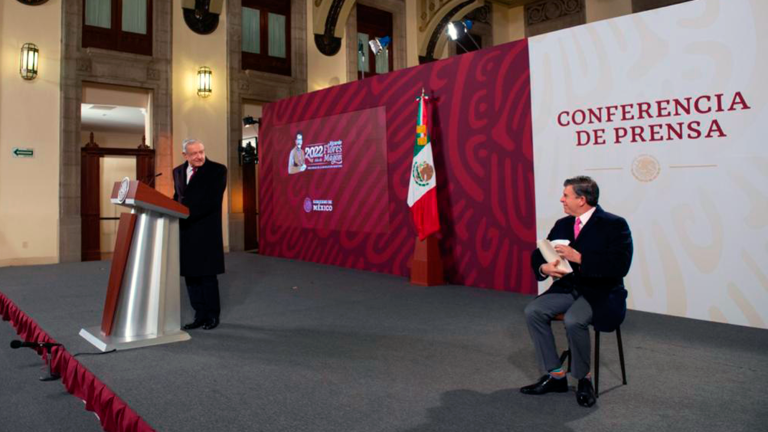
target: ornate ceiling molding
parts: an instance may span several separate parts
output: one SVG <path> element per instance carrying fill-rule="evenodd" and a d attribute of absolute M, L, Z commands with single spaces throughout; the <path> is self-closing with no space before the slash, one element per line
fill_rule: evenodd
<path fill-rule="evenodd" d="M 558 18 L 564 16 L 580 13 L 583 8 L 583 2 L 579 0 L 543 0 L 536 2 L 525 5 L 525 19 L 526 25 L 533 25 Z"/>
<path fill-rule="evenodd" d="M 418 45 L 420 62 L 434 60 L 435 52 L 441 52 L 446 41 L 445 26 L 451 21 L 460 19 L 474 10 L 485 6 L 486 0 L 418 0 L 417 7 Z M 356 0 L 313 0 L 313 30 L 315 43 L 319 51 L 328 56 L 332 56 L 339 52 L 347 21 L 352 9 L 356 5 Z"/>
<path fill-rule="evenodd" d="M 344 36 L 345 24 L 353 7 L 357 1 L 354 0 L 314 0 L 313 5 L 313 30 L 315 43 L 319 51 L 328 56 L 333 56 L 341 49 L 341 40 Z"/>

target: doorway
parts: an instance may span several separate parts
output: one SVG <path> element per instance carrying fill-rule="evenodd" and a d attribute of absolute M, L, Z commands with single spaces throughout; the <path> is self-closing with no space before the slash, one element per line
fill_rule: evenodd
<path fill-rule="evenodd" d="M 239 159 L 242 170 L 243 192 L 244 234 L 244 251 L 258 252 L 259 242 L 259 216 L 258 193 L 258 170 L 259 162 L 258 157 L 260 120 L 262 113 L 262 104 L 257 102 L 245 102 L 242 109 L 243 115 L 242 132 L 239 151 L 240 155 Z M 248 155 L 253 151 L 253 156 Z"/>
<path fill-rule="evenodd" d="M 110 200 L 114 184 L 126 177 L 144 182 L 154 188 L 155 172 L 155 150 L 151 147 L 150 130 L 151 94 L 150 90 L 91 83 L 84 83 L 81 110 L 81 135 L 84 145 L 81 150 L 81 261 L 111 259 L 115 241 L 119 216 L 127 209 L 112 204 Z"/>

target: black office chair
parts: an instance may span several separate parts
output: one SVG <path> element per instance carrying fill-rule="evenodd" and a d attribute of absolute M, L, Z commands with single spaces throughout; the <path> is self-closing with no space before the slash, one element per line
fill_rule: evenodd
<path fill-rule="evenodd" d="M 599 380 L 599 368 L 600 336 L 600 332 L 595 329 L 595 338 L 594 371 L 595 396 L 599 398 L 599 392 L 598 388 Z M 621 337 L 620 326 L 615 329 L 617 340 L 623 385 L 627 384 L 623 351 L 623 346 Z M 571 360 L 570 349 L 563 352 L 560 358 L 561 364 L 564 364 L 566 359 L 568 360 L 568 371 L 570 371 L 570 364 Z M 555 316 L 553 320 L 556 321 L 564 321 L 564 314 L 562 313 Z"/>

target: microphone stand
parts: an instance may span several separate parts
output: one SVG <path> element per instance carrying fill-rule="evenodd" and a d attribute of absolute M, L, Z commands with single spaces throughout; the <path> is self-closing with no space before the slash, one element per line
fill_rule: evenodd
<path fill-rule="evenodd" d="M 366 67 L 365 60 L 365 52 L 363 47 L 362 42 L 359 42 L 358 51 L 360 53 L 361 57 L 362 68 L 361 71 L 362 76 L 361 80 L 365 78 L 365 71 Z"/>
<path fill-rule="evenodd" d="M 61 378 L 61 376 L 53 373 L 52 366 L 53 359 L 52 356 L 52 345 L 48 344 L 49 345 L 45 345 L 48 361 L 48 374 L 45 376 L 41 376 L 39 379 L 44 382 L 57 380 Z"/>

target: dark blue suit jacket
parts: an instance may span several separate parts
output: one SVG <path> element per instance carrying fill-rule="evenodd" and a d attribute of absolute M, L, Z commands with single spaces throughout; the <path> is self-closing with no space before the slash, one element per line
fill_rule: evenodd
<path fill-rule="evenodd" d="M 180 242 L 180 268 L 182 276 L 204 276 L 221 274 L 225 272 L 222 227 L 222 202 L 227 183 L 227 168 L 207 158 L 205 162 L 199 169 L 187 185 L 186 180 L 187 161 L 173 170 L 174 184 L 174 199 L 189 208 L 190 214 L 188 218 L 180 220 L 179 226 Z"/>
<path fill-rule="evenodd" d="M 586 225 L 582 227 L 578 239 L 574 240 L 573 229 L 575 216 L 568 216 L 558 220 L 548 235 L 548 240 L 567 239 L 571 241 L 570 246 L 582 254 L 582 261 L 581 265 L 570 262 L 574 272 L 554 282 L 550 288 L 543 295 L 550 293 L 571 293 L 575 288 L 590 304 L 593 311 L 593 325 L 597 331 L 614 331 L 625 318 L 627 292 L 624 287 L 623 278 L 628 273 L 633 255 L 633 245 L 630 229 L 625 219 L 605 211 L 598 205 Z M 532 254 L 531 265 L 538 280 L 542 281 L 547 278 L 539 273 L 539 267 L 546 262 L 537 248 Z"/>

